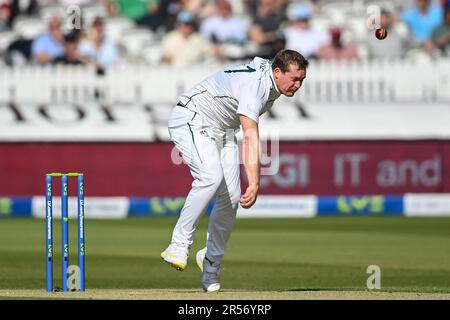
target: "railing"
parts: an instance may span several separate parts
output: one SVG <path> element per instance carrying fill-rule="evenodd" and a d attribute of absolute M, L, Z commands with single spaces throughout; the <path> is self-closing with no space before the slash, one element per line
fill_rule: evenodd
<path fill-rule="evenodd" d="M 45 67 L 31 66 L 0 69 L 0 102 L 65 103 L 86 103 L 100 100 L 110 103 L 129 103 L 174 102 L 181 92 L 224 66 L 219 65 L 195 66 L 187 68 L 175 68 L 168 66 L 152 67 L 131 65 L 109 70 L 106 75 L 100 76 L 92 69 L 84 67 Z M 306 103 L 366 102 L 435 102 L 450 101 L 450 60 L 441 59 L 427 62 L 415 63 L 409 60 L 336 63 L 330 62 L 312 62 L 307 73 L 307 79 L 297 98 Z"/>

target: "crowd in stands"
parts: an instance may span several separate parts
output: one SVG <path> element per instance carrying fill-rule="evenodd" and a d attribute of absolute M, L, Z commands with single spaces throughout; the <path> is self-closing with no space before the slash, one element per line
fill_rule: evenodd
<path fill-rule="evenodd" d="M 248 59 L 256 55 L 270 59 L 281 49 L 285 48 L 297 50 L 309 59 L 328 60 L 349 60 L 383 58 L 396 59 L 405 57 L 412 52 L 419 52 L 428 56 L 450 57 L 450 0 L 406 0 L 380 3 L 381 14 L 380 25 L 388 30 L 388 37 L 380 42 L 374 35 L 374 31 L 366 26 L 367 17 L 365 8 L 373 2 L 361 0 L 345 0 L 345 5 L 336 1 L 316 0 L 302 1 L 272 0 L 92 0 L 0 0 L 0 52 L 6 64 L 62 64 L 91 65 L 100 70 L 136 60 L 140 61 L 183 66 L 209 61 L 228 61 Z M 42 12 L 49 8 L 66 8 L 70 6 L 79 6 L 81 14 L 81 28 L 66 29 L 65 23 L 68 17 L 63 14 L 43 17 Z M 45 23 L 46 32 L 28 38 L 16 32 L 20 21 L 38 19 Z M 131 24 L 115 37 L 111 37 L 106 26 L 113 21 L 126 21 Z M 141 34 L 143 40 L 139 42 L 132 55 L 126 41 Z M 89 8 L 96 8 L 99 14 L 91 19 L 85 19 L 83 12 Z M 152 60 L 139 59 L 145 52 L 151 53 Z M 344 16 L 332 15 L 344 11 Z M 335 3 L 334 11 L 328 9 Z"/>

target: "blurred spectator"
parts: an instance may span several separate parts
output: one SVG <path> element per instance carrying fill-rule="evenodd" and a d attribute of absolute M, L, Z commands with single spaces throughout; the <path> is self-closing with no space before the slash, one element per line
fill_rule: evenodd
<path fill-rule="evenodd" d="M 433 42 L 436 48 L 440 49 L 442 52 L 448 55 L 450 54 L 450 6 L 447 6 L 444 10 L 444 19 L 443 23 L 433 30 L 432 37 Z"/>
<path fill-rule="evenodd" d="M 78 49 L 79 40 L 77 35 L 74 33 L 70 33 L 64 36 L 64 50 L 62 54 L 54 58 L 52 62 L 53 64 L 76 65 L 80 65 L 93 64 L 92 61 L 87 58 L 82 57 L 82 56 Z"/>
<path fill-rule="evenodd" d="M 176 21 L 178 13 L 184 10 L 184 3 L 180 0 L 160 0 L 158 7 L 158 13 L 160 17 L 161 21 L 161 27 L 166 31 L 171 31 L 175 29 Z"/>
<path fill-rule="evenodd" d="M 341 27 L 332 26 L 329 31 L 331 39 L 331 43 L 325 45 L 320 48 L 317 54 L 317 58 L 325 60 L 353 60 L 358 58 L 357 48 L 355 44 L 352 43 L 348 44 L 344 44 L 341 39 L 342 31 Z"/>
<path fill-rule="evenodd" d="M 203 61 L 212 55 L 212 49 L 210 45 L 196 30 L 196 23 L 194 15 L 188 11 L 181 11 L 177 17 L 177 29 L 169 32 L 163 40 L 162 47 L 163 45 L 163 61 L 167 63 L 179 66 L 183 66 L 198 62 Z"/>
<path fill-rule="evenodd" d="M 105 69 L 111 65 L 118 62 L 119 58 L 118 50 L 116 44 L 106 37 L 104 31 L 104 24 L 102 18 L 96 18 L 94 21 L 86 39 L 82 40 L 79 46 L 79 48 L 81 55 L 88 57 L 93 61 L 100 67 L 105 68 Z"/>
<path fill-rule="evenodd" d="M 284 31 L 286 39 L 286 49 L 296 50 L 297 51 L 307 58 L 313 58 L 317 55 L 319 48 L 330 43 L 330 36 L 325 32 L 317 31 L 310 26 L 311 12 L 305 5 L 298 5 L 293 12 L 293 20 L 289 26 Z"/>
<path fill-rule="evenodd" d="M 10 29 L 9 20 L 10 22 L 11 9 L 9 3 L 4 0 L 0 0 L 0 32 L 3 31 Z"/>
<path fill-rule="evenodd" d="M 210 16 L 203 21 L 200 28 L 201 33 L 205 38 L 214 43 L 224 43 L 229 42 L 238 43 L 242 43 L 246 41 L 246 30 L 243 24 L 233 16 L 231 5 L 228 0 L 216 0 L 217 14 Z"/>
<path fill-rule="evenodd" d="M 402 6 L 404 10 L 411 9 L 415 7 L 416 7 L 417 0 L 403 0 Z M 437 5 L 442 7 L 445 6 L 445 2 L 449 0 L 431 0 L 432 2 L 433 3 Z"/>
<path fill-rule="evenodd" d="M 242 0 L 244 8 L 246 14 L 250 15 L 252 19 L 255 19 L 258 14 L 258 9 L 260 5 L 261 0 Z M 274 0 L 273 3 L 275 10 L 280 11 L 286 12 L 287 8 L 288 2 L 287 0 Z"/>
<path fill-rule="evenodd" d="M 120 15 L 130 19 L 134 21 L 139 26 L 146 27 L 155 30 L 158 28 L 161 23 L 161 18 L 158 5 L 158 0 L 136 0 L 132 1 L 128 0 L 109 0 L 108 5 L 108 10 L 112 16 L 116 16 Z"/>
<path fill-rule="evenodd" d="M 183 9 L 192 12 L 198 19 L 202 20 L 214 14 L 216 10 L 216 7 L 215 0 L 182 0 L 183 5 Z"/>
<path fill-rule="evenodd" d="M 312 11 L 314 14 L 318 14 L 321 13 L 322 9 L 323 1 L 319 0 L 310 0 L 311 5 L 312 7 Z"/>
<path fill-rule="evenodd" d="M 259 0 L 242 0 L 245 12 L 248 15 L 253 19 L 256 17 L 257 9 Z"/>
<path fill-rule="evenodd" d="M 285 8 L 279 0 L 259 0 L 256 14 L 253 20 L 253 23 L 249 31 L 249 36 L 251 40 L 260 46 L 260 51 L 258 55 L 264 58 L 271 58 L 277 53 L 277 46 L 280 42 L 280 28 L 283 22 L 287 21 L 286 11 L 283 9 Z"/>
<path fill-rule="evenodd" d="M 380 18 L 380 26 L 387 29 L 388 35 L 385 39 L 381 41 L 376 38 L 374 34 L 374 30 L 369 31 L 367 43 L 369 51 L 369 55 L 371 58 L 378 59 L 388 58 L 389 59 L 396 59 L 403 58 L 405 54 L 407 46 L 408 39 L 397 31 L 395 27 L 398 22 L 398 18 L 394 16 L 394 12 L 393 12 L 387 8 L 382 8 Z"/>
<path fill-rule="evenodd" d="M 442 8 L 430 0 L 416 0 L 416 5 L 412 8 L 406 10 L 402 15 L 402 20 L 408 25 L 413 39 L 416 44 L 424 47 L 426 51 L 431 52 L 433 48 L 431 37 L 433 29 L 441 23 L 442 19 Z"/>
<path fill-rule="evenodd" d="M 64 41 L 63 32 L 61 26 L 62 22 L 60 17 L 55 16 L 50 19 L 49 24 L 49 32 L 46 33 L 38 37 L 33 41 L 32 46 L 32 56 L 35 61 L 40 64 L 44 64 L 52 62 L 54 58 L 63 54 L 64 50 Z"/>
<path fill-rule="evenodd" d="M 12 27 L 15 20 L 18 16 L 23 15 L 32 15 L 37 14 L 38 10 L 38 1 L 36 0 L 9 0 L 11 11 L 9 19 L 9 26 Z"/>
<path fill-rule="evenodd" d="M 158 13 L 160 20 L 160 27 L 165 31 L 171 31 L 175 29 L 177 22 L 177 15 L 182 11 L 188 11 L 198 18 L 202 20 L 210 15 L 214 13 L 215 7 L 214 0 L 159 0 L 158 9 Z"/>
<path fill-rule="evenodd" d="M 289 2 L 288 0 L 275 0 L 275 5 L 277 9 L 277 10 L 282 11 L 286 18 L 286 13 Z"/>
<path fill-rule="evenodd" d="M 12 27 L 16 17 L 22 14 L 28 14 L 30 15 L 36 13 L 37 9 L 37 1 L 33 0 L 26 1 L 10 0 L 0 0 L 0 32 L 8 30 Z M 31 48 L 33 41 L 32 39 L 26 39 L 21 37 L 14 40 L 7 46 L 5 54 L 5 60 L 8 65 L 22 65 L 28 63 L 31 57 Z"/>

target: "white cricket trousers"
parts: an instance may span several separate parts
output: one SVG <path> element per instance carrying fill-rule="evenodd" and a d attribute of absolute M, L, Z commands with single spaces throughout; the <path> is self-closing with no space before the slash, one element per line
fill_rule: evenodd
<path fill-rule="evenodd" d="M 193 180 L 192 187 L 187 197 L 172 235 L 172 241 L 189 245 L 193 243 L 195 231 L 200 219 L 207 209 L 208 205 L 215 195 L 217 196 L 215 205 L 209 219 L 206 256 L 216 264 L 221 264 L 231 232 L 235 222 L 237 209 L 241 195 L 240 184 L 239 151 L 234 134 L 226 138 L 225 132 L 222 136 L 213 133 L 212 127 L 201 115 L 184 107 L 175 106 L 171 112 L 168 125 L 171 139 L 181 153 L 184 160 L 189 167 Z"/>

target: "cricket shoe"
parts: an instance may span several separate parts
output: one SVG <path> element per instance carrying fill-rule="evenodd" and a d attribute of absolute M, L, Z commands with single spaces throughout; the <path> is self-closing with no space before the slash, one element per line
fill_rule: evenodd
<path fill-rule="evenodd" d="M 220 265 L 210 260 L 205 255 L 203 260 L 202 277 L 202 286 L 204 291 L 208 293 L 219 292 L 220 288 L 220 282 L 219 277 L 220 269 Z"/>
<path fill-rule="evenodd" d="M 203 261 L 205 257 L 207 248 L 205 247 L 197 252 L 196 257 L 196 261 L 198 266 L 203 273 Z"/>
<path fill-rule="evenodd" d="M 172 242 L 165 251 L 161 252 L 161 257 L 164 261 L 168 263 L 178 271 L 182 271 L 186 268 L 187 264 L 187 260 L 189 255 L 189 247 L 187 244 L 179 243 Z"/>

